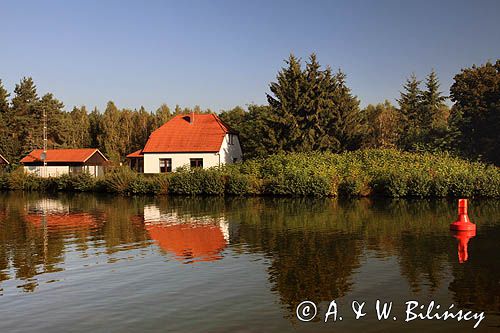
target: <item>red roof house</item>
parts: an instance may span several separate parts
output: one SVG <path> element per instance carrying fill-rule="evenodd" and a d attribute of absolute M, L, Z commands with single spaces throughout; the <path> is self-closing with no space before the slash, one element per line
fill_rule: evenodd
<path fill-rule="evenodd" d="M 44 169 L 43 150 L 41 149 L 34 150 L 20 161 L 24 166 L 25 170 L 29 173 L 34 173 L 42 177 L 57 176 L 64 174 L 71 174 L 87 172 L 95 176 L 103 175 L 103 167 L 107 164 L 108 160 L 98 149 L 92 148 L 86 148 L 84 149 L 51 149 L 46 151 L 45 161 L 48 167 Z"/>
<path fill-rule="evenodd" d="M 139 172 L 142 166 L 145 173 L 157 173 L 170 172 L 181 166 L 198 167 L 209 167 L 216 166 L 226 163 L 233 163 L 241 160 L 242 154 L 238 134 L 221 121 L 216 114 L 187 114 L 176 116 L 163 125 L 152 133 L 143 149 L 127 155 L 131 166 Z"/>

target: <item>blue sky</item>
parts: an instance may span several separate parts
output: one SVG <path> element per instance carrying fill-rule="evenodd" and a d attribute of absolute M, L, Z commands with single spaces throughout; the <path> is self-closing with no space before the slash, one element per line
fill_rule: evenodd
<path fill-rule="evenodd" d="M 316 53 L 321 64 L 343 69 L 347 76 L 348 84 L 364 105 L 398 97 L 403 82 L 413 71 L 421 79 L 434 67 L 442 83 L 442 90 L 447 93 L 453 77 L 462 68 L 500 58 L 500 1 L 270 1 L 87 1 L 0 1 L 0 78 L 10 92 L 22 76 L 33 76 L 40 93 L 51 92 L 65 103 L 67 111 L 77 104 L 103 109 L 108 100 L 113 100 L 120 107 L 139 108 L 142 104 L 150 111 L 162 104 L 188 106 L 199 105 L 216 111 L 250 103 L 265 103 L 268 86 L 291 52 L 305 60 L 312 51 Z"/>

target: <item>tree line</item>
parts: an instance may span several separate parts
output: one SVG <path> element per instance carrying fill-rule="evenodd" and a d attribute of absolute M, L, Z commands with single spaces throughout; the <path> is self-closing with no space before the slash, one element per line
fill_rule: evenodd
<path fill-rule="evenodd" d="M 393 148 L 405 151 L 425 151 L 430 152 L 447 151 L 459 156 L 500 164 L 500 136 L 498 132 L 500 125 L 500 60 L 464 69 L 454 77 L 449 96 L 445 96 L 440 90 L 439 79 L 433 69 L 422 82 L 413 73 L 404 84 L 396 105 L 386 100 L 381 103 L 361 108 L 359 100 L 346 84 L 346 75 L 339 69 L 336 73 L 328 66 L 323 70 L 313 53 L 303 66 L 300 60 L 291 55 L 270 86 L 266 106 L 250 105 L 247 112 L 240 107 L 221 112 L 221 118 L 240 132 L 242 146 L 247 157 L 257 157 L 279 152 L 299 152 L 322 151 L 338 152 L 368 148 Z M 448 98 L 453 103 L 450 109 L 446 103 Z"/>
<path fill-rule="evenodd" d="M 36 86 L 32 78 L 24 78 L 15 86 L 13 98 L 9 101 L 10 95 L 2 85 L 0 80 L 0 142 L 0 153 L 10 161 L 15 163 L 32 150 L 43 147 L 43 113 L 45 109 L 47 120 L 47 136 L 48 148 L 77 148 L 94 147 L 98 148 L 113 161 L 119 162 L 130 152 L 143 148 L 151 132 L 166 122 L 175 115 L 189 113 L 212 113 L 209 109 L 203 110 L 198 106 L 192 108 L 181 108 L 178 104 L 172 112 L 166 104 L 161 105 L 155 112 L 149 112 L 142 106 L 138 109 L 119 109 L 114 102 L 109 101 L 104 111 L 100 111 L 95 107 L 90 113 L 85 106 L 75 107 L 69 112 L 63 110 L 64 104 L 49 93 L 39 97 Z"/>
<path fill-rule="evenodd" d="M 313 53 L 305 63 L 291 54 L 284 66 L 278 73 L 275 82 L 270 82 L 266 105 L 248 105 L 246 110 L 240 106 L 220 112 L 221 119 L 240 133 L 240 140 L 246 158 L 260 157 L 279 152 L 300 152 L 323 151 L 339 152 L 367 148 L 394 148 L 407 151 L 447 151 L 466 157 L 500 164 L 500 101 L 500 60 L 461 70 L 455 77 L 448 97 L 440 91 L 439 78 L 432 70 L 422 83 L 413 73 L 404 84 L 396 105 L 388 101 L 361 108 L 359 100 L 347 85 L 345 73 L 322 67 Z M 102 112 L 95 108 L 89 112 L 85 106 L 75 107 L 70 112 L 64 111 L 64 104 L 50 93 L 39 96 L 33 79 L 29 77 L 20 80 L 11 95 L 0 82 L 0 153 L 14 164 L 32 150 L 43 146 L 42 129 L 42 117 L 44 110 L 47 115 L 49 148 L 73 148 L 96 147 L 115 162 L 123 161 L 125 155 L 144 146 L 151 132 L 177 114 L 192 113 L 212 113 L 209 109 L 175 107 L 173 112 L 165 103 L 152 113 L 143 107 L 136 109 L 119 109 L 111 100 Z M 450 109 L 446 103 L 448 98 L 453 104 Z"/>

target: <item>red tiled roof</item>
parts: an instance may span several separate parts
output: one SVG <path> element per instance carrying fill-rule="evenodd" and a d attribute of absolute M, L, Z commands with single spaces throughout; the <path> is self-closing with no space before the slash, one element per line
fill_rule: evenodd
<path fill-rule="evenodd" d="M 127 155 L 126 157 L 129 158 L 142 158 L 145 156 L 142 153 L 142 149 L 140 149 L 136 151 Z"/>
<path fill-rule="evenodd" d="M 168 152 L 218 152 L 222 144 L 224 136 L 233 131 L 226 125 L 214 114 L 193 114 L 187 114 L 185 115 L 179 115 L 170 120 L 151 134 L 143 150 L 143 153 Z M 194 121 L 190 122 L 191 117 Z"/>
<path fill-rule="evenodd" d="M 86 149 L 57 149 L 47 150 L 46 162 L 80 162 L 82 163 L 86 161 L 93 155 L 97 152 L 107 161 L 107 159 L 98 149 L 92 148 Z M 22 159 L 20 162 L 23 163 L 41 162 L 41 155 L 44 151 L 41 149 L 36 149 Z"/>

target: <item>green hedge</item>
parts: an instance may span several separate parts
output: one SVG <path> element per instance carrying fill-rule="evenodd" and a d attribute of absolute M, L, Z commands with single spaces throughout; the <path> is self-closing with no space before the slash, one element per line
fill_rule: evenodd
<path fill-rule="evenodd" d="M 324 153 L 292 154 L 279 154 L 260 159 L 250 160 L 243 163 L 208 169 L 197 169 L 181 168 L 172 174 L 150 175 L 138 174 L 125 167 L 116 168 L 107 172 L 105 176 L 96 179 L 87 174 L 71 175 L 44 179 L 24 173 L 20 168 L 10 173 L 0 175 L 0 190 L 53 191 L 89 191 L 118 193 L 126 195 L 157 194 L 222 196 L 229 195 L 324 196 L 358 196 L 379 195 L 393 197 L 500 197 L 500 169 L 494 166 L 463 160 L 446 154 L 412 153 L 378 149 L 348 152 L 341 154 Z"/>

